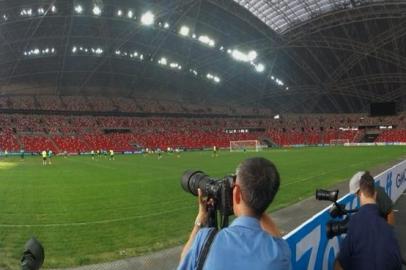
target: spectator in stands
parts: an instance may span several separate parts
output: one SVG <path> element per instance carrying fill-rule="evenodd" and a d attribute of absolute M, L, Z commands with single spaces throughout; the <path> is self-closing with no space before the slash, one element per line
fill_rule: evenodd
<path fill-rule="evenodd" d="M 374 269 L 397 270 L 401 270 L 401 258 L 399 245 L 395 237 L 393 229 L 380 214 L 375 198 L 376 194 L 373 177 L 367 172 L 361 176 L 359 183 L 359 190 L 357 193 L 360 199 L 361 206 L 358 212 L 350 218 L 347 235 L 341 244 L 339 253 L 336 259 L 335 270 L 345 269 L 350 269 L 367 270 Z"/>
<path fill-rule="evenodd" d="M 232 192 L 234 213 L 237 217 L 229 227 L 223 229 L 217 233 L 211 245 L 204 264 L 204 269 L 220 269 L 224 270 L 253 269 L 257 270 L 266 269 L 291 269 L 290 256 L 290 251 L 286 242 L 281 238 L 281 234 L 269 215 L 264 212 L 273 200 L 279 188 L 280 182 L 279 174 L 274 164 L 263 158 L 251 158 L 242 162 L 237 169 L 237 176 Z M 201 226 L 207 222 L 206 202 L 203 198 L 199 189 L 199 211 L 191 235 L 182 252 L 179 270 L 188 269 L 196 269 L 199 256 L 202 254 L 203 247 L 211 230 Z"/>
<path fill-rule="evenodd" d="M 376 203 L 378 207 L 380 215 L 391 225 L 395 225 L 395 219 L 393 211 L 393 205 L 392 201 L 383 188 L 378 185 L 375 186 L 376 196 Z M 369 175 L 371 175 L 367 172 L 362 171 L 355 174 L 350 181 L 349 186 L 349 188 L 350 192 L 357 195 L 359 193 L 360 187 L 360 183 L 361 179 L 364 174 Z"/>

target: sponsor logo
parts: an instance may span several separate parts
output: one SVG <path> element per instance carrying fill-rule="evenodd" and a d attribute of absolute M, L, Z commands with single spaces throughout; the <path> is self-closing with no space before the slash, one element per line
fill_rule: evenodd
<path fill-rule="evenodd" d="M 397 174 L 396 179 L 396 187 L 398 188 L 403 184 L 406 182 L 406 169 L 401 173 Z"/>

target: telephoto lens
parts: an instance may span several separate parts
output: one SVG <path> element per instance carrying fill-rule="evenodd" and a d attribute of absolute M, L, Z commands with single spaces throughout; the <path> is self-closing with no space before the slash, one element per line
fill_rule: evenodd
<path fill-rule="evenodd" d="M 319 200 L 329 201 L 336 202 L 338 198 L 338 196 L 339 190 L 335 190 L 331 191 L 321 189 L 317 189 L 316 192 L 316 199 Z"/>

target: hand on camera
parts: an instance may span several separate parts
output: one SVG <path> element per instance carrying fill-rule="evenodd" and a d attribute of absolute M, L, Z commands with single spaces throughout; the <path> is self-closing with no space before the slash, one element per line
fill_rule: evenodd
<path fill-rule="evenodd" d="M 199 188 L 198 191 L 198 195 L 199 211 L 197 216 L 196 221 L 202 224 L 206 224 L 207 222 L 208 217 L 207 206 L 208 204 L 212 204 L 213 201 L 212 200 L 208 201 L 207 198 L 203 197 L 202 191 Z"/>

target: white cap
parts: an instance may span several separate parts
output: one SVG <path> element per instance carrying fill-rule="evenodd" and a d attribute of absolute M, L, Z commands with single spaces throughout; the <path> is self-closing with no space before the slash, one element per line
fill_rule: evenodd
<path fill-rule="evenodd" d="M 361 178 L 365 173 L 365 171 L 359 171 L 361 172 L 357 172 L 351 179 L 349 183 L 349 191 L 354 194 L 358 192 L 360 188 L 360 182 Z"/>

